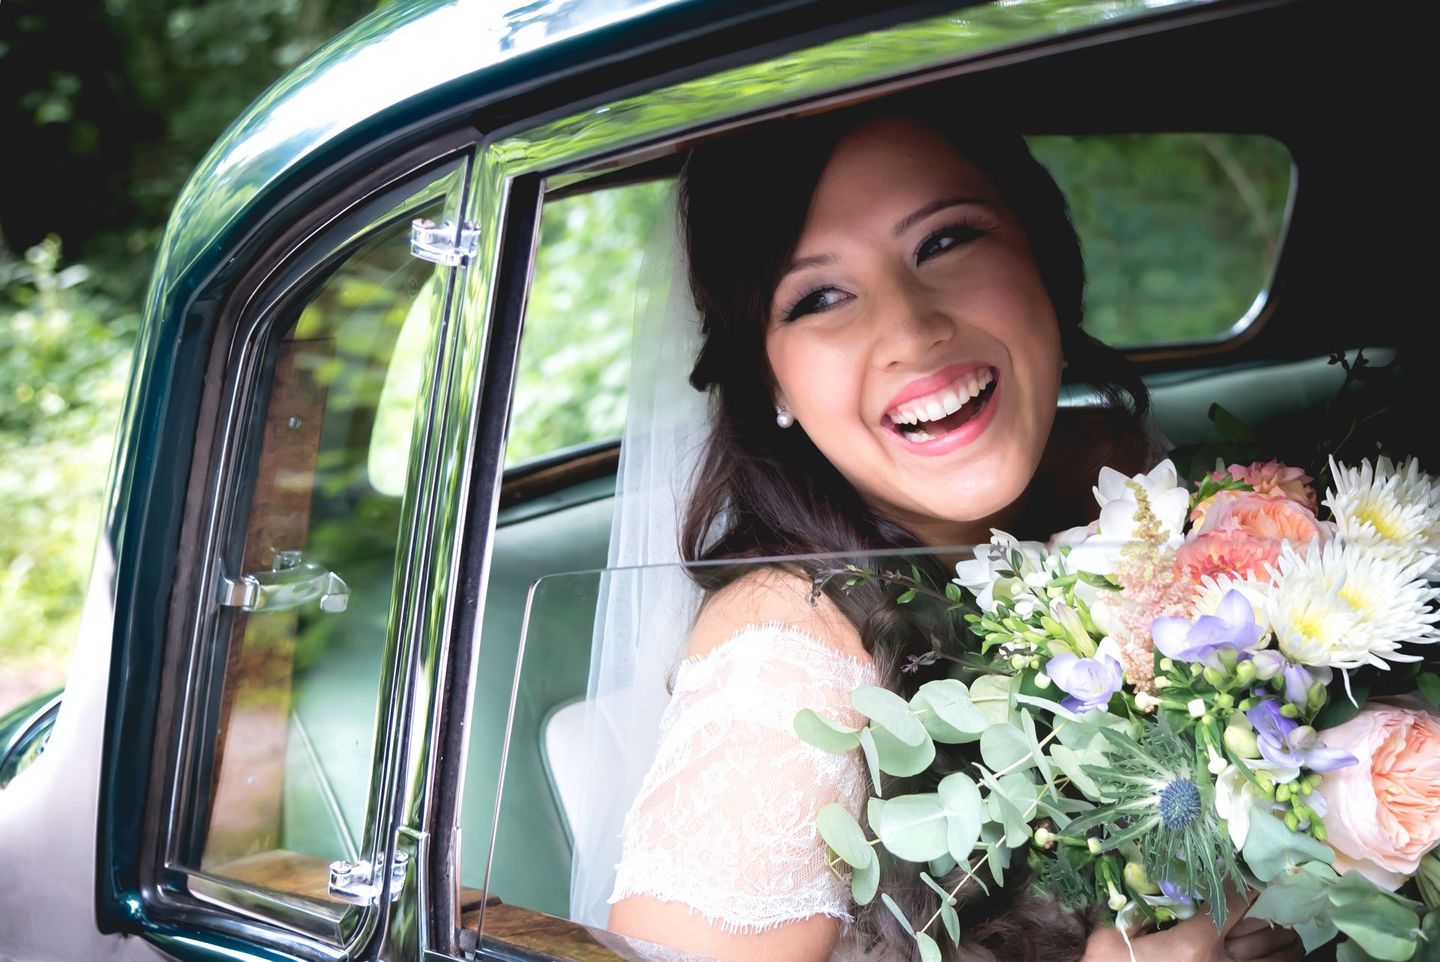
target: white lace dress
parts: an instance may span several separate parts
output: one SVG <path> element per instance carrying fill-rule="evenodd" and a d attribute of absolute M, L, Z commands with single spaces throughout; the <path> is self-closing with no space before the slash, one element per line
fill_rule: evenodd
<path fill-rule="evenodd" d="M 849 702 L 857 685 L 877 683 L 874 668 L 797 629 L 776 624 L 750 625 L 708 653 L 681 661 L 676 671 L 672 697 L 662 716 L 658 753 L 625 820 L 622 854 L 611 903 L 634 893 L 685 904 L 728 931 L 757 932 L 820 914 L 837 919 L 849 928 L 851 902 L 848 883 L 827 867 L 827 848 L 816 827 L 817 812 L 833 801 L 858 814 L 868 795 L 861 753 L 833 754 L 801 742 L 792 725 L 797 711 L 807 707 L 846 724 L 857 725 L 863 720 Z M 834 960 L 861 958 L 857 948 L 844 938 Z"/>

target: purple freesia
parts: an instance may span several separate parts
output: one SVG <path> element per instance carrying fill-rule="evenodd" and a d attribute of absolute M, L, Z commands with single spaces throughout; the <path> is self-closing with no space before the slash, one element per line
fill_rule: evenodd
<path fill-rule="evenodd" d="M 1152 622 L 1151 631 L 1155 647 L 1174 661 L 1199 662 L 1219 668 L 1218 652 L 1228 649 L 1240 654 L 1260 642 L 1261 631 L 1256 622 L 1253 607 L 1241 592 L 1231 588 L 1222 598 L 1214 615 L 1202 615 L 1193 622 L 1181 617 L 1160 617 Z"/>
<path fill-rule="evenodd" d="M 1256 732 L 1258 748 L 1263 757 L 1275 765 L 1325 772 L 1355 764 L 1357 760 L 1350 752 L 1323 747 L 1314 729 L 1282 715 L 1280 699 L 1267 696 L 1245 713 Z"/>
<path fill-rule="evenodd" d="M 1166 879 L 1160 879 L 1158 884 L 1165 897 L 1177 903 L 1187 905 L 1194 905 L 1195 899 L 1188 891 L 1176 884 Z"/>
<path fill-rule="evenodd" d="M 1099 644 L 1095 657 L 1082 657 L 1069 653 L 1054 656 L 1045 664 L 1045 672 L 1067 696 L 1062 702 L 1062 706 L 1072 711 L 1081 712 L 1105 708 L 1123 683 L 1123 670 L 1117 646 L 1109 638 Z"/>
<path fill-rule="evenodd" d="M 1305 706 L 1308 702 L 1310 688 L 1318 681 L 1325 685 L 1329 684 L 1333 675 L 1332 670 L 1328 667 L 1311 668 L 1295 664 L 1287 664 L 1283 670 L 1284 688 L 1284 697 L 1286 701 L 1299 706 Z"/>

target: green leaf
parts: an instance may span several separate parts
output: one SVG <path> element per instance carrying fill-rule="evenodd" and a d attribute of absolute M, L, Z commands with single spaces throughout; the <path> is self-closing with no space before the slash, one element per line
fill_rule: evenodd
<path fill-rule="evenodd" d="M 880 863 L 878 858 L 873 858 L 866 866 L 853 869 L 851 880 L 852 896 L 857 904 L 865 905 L 870 903 L 876 895 L 880 878 Z"/>
<path fill-rule="evenodd" d="M 803 741 L 829 752 L 840 753 L 851 751 L 859 744 L 858 729 L 852 728 L 826 718 L 807 708 L 798 712 L 793 722 L 796 733 Z"/>
<path fill-rule="evenodd" d="M 1339 930 L 1326 918 L 1321 918 L 1313 921 L 1297 923 L 1292 927 L 1300 937 L 1304 946 L 1307 955 L 1336 938 Z"/>
<path fill-rule="evenodd" d="M 1336 951 L 1336 962 L 1375 962 L 1375 958 L 1366 953 L 1355 941 L 1345 941 L 1338 945 Z"/>
<path fill-rule="evenodd" d="M 976 741 L 991 723 L 990 718 L 973 703 L 964 683 L 953 679 L 943 679 L 923 684 L 911 700 L 912 707 L 925 712 L 919 717 L 925 728 L 936 741 L 949 744 L 958 744 Z"/>
<path fill-rule="evenodd" d="M 1371 956 L 1389 962 L 1404 962 L 1415 955 L 1419 934 L 1415 912 L 1387 897 L 1389 893 L 1378 893 L 1376 897 L 1348 903 L 1334 908 L 1329 918 L 1338 929 L 1360 945 Z"/>
<path fill-rule="evenodd" d="M 860 826 L 851 813 L 840 804 L 831 803 L 821 809 L 817 817 L 817 827 L 822 837 L 833 851 L 846 863 L 855 868 L 862 868 L 875 861 L 873 849 Z"/>
<path fill-rule="evenodd" d="M 1051 758 L 1065 775 L 1071 780 L 1072 785 L 1090 799 L 1097 802 L 1106 800 L 1095 781 L 1082 768 L 1082 755 L 1062 744 L 1051 744 L 1049 753 Z"/>
<path fill-rule="evenodd" d="M 933 860 L 929 864 L 929 870 L 932 876 L 942 877 L 946 875 L 957 868 L 958 863 L 947 854 Z"/>
<path fill-rule="evenodd" d="M 1034 719 L 1032 714 L 1022 708 L 1019 712 L 1022 723 L 1022 732 L 1026 739 L 1030 755 L 1038 769 L 1043 780 L 1053 793 L 1055 789 L 1053 773 L 1043 749 L 1040 745 L 1037 737 Z"/>
<path fill-rule="evenodd" d="M 1431 910 L 1424 917 L 1421 927 L 1421 941 L 1412 962 L 1440 962 L 1440 913 Z"/>
<path fill-rule="evenodd" d="M 973 780 L 963 773 L 955 772 L 945 777 L 936 788 L 947 818 L 947 848 L 950 855 L 958 863 L 967 860 L 979 837 L 984 805 L 979 791 Z"/>
<path fill-rule="evenodd" d="M 903 591 L 896 599 L 896 603 L 900 605 L 905 605 L 911 603 L 917 595 L 917 590 L 913 588 Z"/>
<path fill-rule="evenodd" d="M 899 777 L 907 777 L 924 771 L 935 758 L 935 744 L 921 726 L 922 742 L 917 746 L 910 746 L 896 738 L 885 728 L 876 727 L 868 730 L 872 732 L 880 770 Z"/>
<path fill-rule="evenodd" d="M 1212 403 L 1208 412 L 1210 420 L 1214 423 L 1222 439 L 1228 441 L 1253 441 L 1255 436 L 1252 430 L 1241 420 L 1218 403 Z"/>
<path fill-rule="evenodd" d="M 875 686 L 863 685 L 856 688 L 851 697 L 855 708 L 871 719 L 872 723 L 885 729 L 906 745 L 916 748 L 929 738 L 921 722 L 911 713 L 909 704 L 902 698 L 890 690 Z"/>
<path fill-rule="evenodd" d="M 895 902 L 888 894 L 883 893 L 880 895 L 882 902 L 891 913 L 898 921 L 908 934 L 915 935 L 913 927 Z"/>
<path fill-rule="evenodd" d="M 973 703 L 994 723 L 1007 723 L 1010 711 L 1010 700 L 1012 677 L 992 674 L 979 677 L 970 684 L 970 696 Z"/>
<path fill-rule="evenodd" d="M 1250 828 L 1243 850 L 1245 862 L 1254 874 L 1263 881 L 1267 882 L 1305 862 L 1313 860 L 1329 864 L 1333 862 L 1333 852 L 1328 846 L 1308 836 L 1289 830 L 1279 819 L 1257 807 L 1251 813 Z"/>
<path fill-rule="evenodd" d="M 859 731 L 858 740 L 866 761 L 872 781 L 872 785 L 875 796 L 879 797 L 882 793 L 881 770 L 879 766 L 879 751 L 871 728 L 867 726 Z"/>
<path fill-rule="evenodd" d="M 942 904 L 949 904 L 957 901 L 954 897 L 934 880 L 928 873 L 922 871 L 919 875 L 922 882 L 939 896 Z"/>
<path fill-rule="evenodd" d="M 924 933 L 915 933 L 916 940 L 921 962 L 942 962 L 942 956 L 938 945 L 932 937 Z"/>
<path fill-rule="evenodd" d="M 941 920 L 953 945 L 958 946 L 961 933 L 958 913 L 952 905 L 946 904 L 940 907 Z"/>
<path fill-rule="evenodd" d="M 1426 672 L 1416 676 L 1416 684 L 1421 694 L 1433 705 L 1440 706 L 1440 676 L 1432 672 Z"/>
<path fill-rule="evenodd" d="M 1247 916 L 1268 920 L 1280 925 L 1290 927 L 1321 918 L 1329 911 L 1328 884 L 1324 879 L 1314 874 L 1302 871 L 1280 877 L 1263 889 L 1248 911 Z"/>
<path fill-rule="evenodd" d="M 1028 767 L 1034 764 L 1030 746 L 1023 732 L 1010 724 L 996 724 L 986 729 L 980 739 L 981 755 L 985 765 L 998 772 L 1006 769 L 1013 765 Z"/>
<path fill-rule="evenodd" d="M 880 822 L 873 826 L 886 848 L 897 857 L 914 862 L 927 862 L 947 852 L 947 817 L 938 795 L 931 794 L 901 796 L 888 800 L 884 807 Z"/>

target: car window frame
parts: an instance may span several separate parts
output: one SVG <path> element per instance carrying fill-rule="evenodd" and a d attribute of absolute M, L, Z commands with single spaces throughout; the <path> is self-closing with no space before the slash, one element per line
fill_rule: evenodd
<path fill-rule="evenodd" d="M 186 784 L 207 747 L 201 714 L 212 707 L 198 678 L 215 636 L 213 596 L 223 572 L 221 544 L 240 537 L 249 511 L 249 466 L 258 455 L 258 438 L 249 417 L 257 397 L 269 394 L 268 366 L 280 331 L 309 293 L 328 281 L 369 238 L 409 221 L 413 212 L 442 197 L 446 217 L 458 222 L 474 149 L 474 133 L 442 137 L 405 154 L 309 209 L 306 216 L 255 257 L 251 269 L 228 288 L 212 343 L 180 534 L 182 559 L 169 592 L 165 658 L 158 710 L 159 730 L 172 733 L 155 741 L 141 842 L 141 897 L 148 918 L 231 936 L 308 960 L 349 958 L 374 936 L 386 911 L 387 878 L 378 905 L 323 907 L 305 898 L 248 885 L 175 864 L 191 803 Z M 394 855 L 389 820 L 398 773 L 393 720 L 408 699 L 411 667 L 406 657 L 410 599 L 417 593 L 408 549 L 426 538 L 431 522 L 419 493 L 432 447 L 429 426 L 436 392 L 433 375 L 447 344 L 444 332 L 464 267 L 435 265 L 441 292 L 432 310 L 424 381 L 418 394 L 397 546 L 400 553 L 391 593 L 376 719 L 375 760 L 361 850 L 387 862 Z M 204 879 L 204 898 L 188 890 L 190 881 Z"/>
<path fill-rule="evenodd" d="M 505 952 L 476 944 L 473 930 L 457 930 L 458 859 L 454 857 L 471 705 L 479 615 L 484 610 L 492 537 L 510 475 L 503 466 L 504 441 L 542 202 L 547 195 L 585 189 L 584 184 L 644 165 L 744 125 L 850 104 L 997 66 L 1264 8 L 1260 2 L 1214 7 L 1200 0 L 1156 10 L 1139 1 L 1118 12 L 1113 3 L 1066 4 L 1067 20 L 1037 27 L 1055 7 L 1040 0 L 1026 5 L 1027 29 L 999 30 L 975 41 L 962 24 L 940 44 L 928 37 L 906 52 L 903 46 L 947 19 L 941 17 L 874 32 L 860 31 L 801 50 L 623 98 L 603 101 L 556 121 L 511 123 L 487 137 L 477 163 L 469 218 L 481 226 L 482 269 L 469 275 L 459 322 L 463 339 L 486 347 L 475 351 L 470 408 L 455 413 L 456 421 L 471 428 L 463 443 L 469 454 L 464 488 L 452 490 L 458 539 L 450 545 L 449 571 L 459 578 L 447 598 L 436 596 L 435 628 L 424 659 L 429 673 L 429 732 L 411 748 L 426 752 L 425 776 L 403 818 L 411 831 L 430 839 L 429 905 L 421 907 L 429 959 L 506 958 Z M 835 62 L 795 65 L 818 50 L 850 57 L 838 70 Z M 534 468 L 564 468 L 547 462 L 515 466 L 513 481 L 522 481 Z M 722 79 L 750 83 L 745 98 L 728 96 Z M 1287 228 L 1298 178 L 1292 176 Z M 965 6 L 966 17 L 994 8 Z M 1199 345 L 1196 353 L 1213 353 L 1212 345 Z M 597 453 L 614 443 L 598 442 Z"/>

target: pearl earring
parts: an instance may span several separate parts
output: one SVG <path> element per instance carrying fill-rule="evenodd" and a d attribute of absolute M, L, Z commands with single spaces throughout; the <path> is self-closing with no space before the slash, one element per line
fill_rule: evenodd
<path fill-rule="evenodd" d="M 777 426 L 783 429 L 791 427 L 794 423 L 794 419 L 793 415 L 782 407 L 776 406 L 776 422 Z"/>

